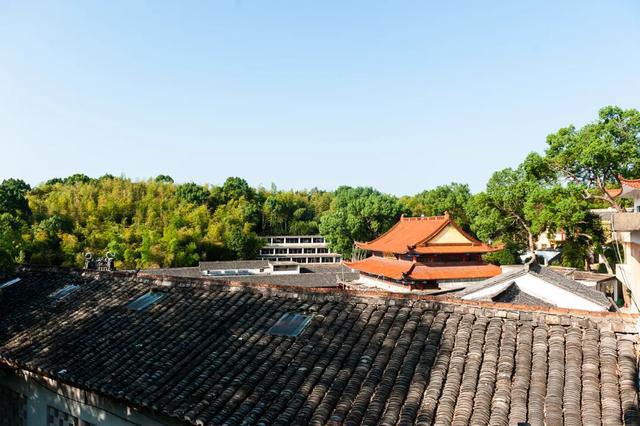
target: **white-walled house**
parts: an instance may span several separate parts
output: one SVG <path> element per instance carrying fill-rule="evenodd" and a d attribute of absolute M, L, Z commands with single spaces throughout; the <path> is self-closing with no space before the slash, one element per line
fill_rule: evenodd
<path fill-rule="evenodd" d="M 466 289 L 456 294 L 463 300 L 476 300 L 525 305 L 545 306 L 592 311 L 609 311 L 612 305 L 608 298 L 601 292 L 554 271 L 550 268 L 535 264 L 531 264 L 489 279 L 484 282 Z"/>

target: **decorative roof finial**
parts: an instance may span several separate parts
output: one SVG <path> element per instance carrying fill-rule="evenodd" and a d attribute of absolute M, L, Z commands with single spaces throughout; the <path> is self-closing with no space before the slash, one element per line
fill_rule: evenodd
<path fill-rule="evenodd" d="M 537 265 L 537 255 L 534 253 L 528 252 L 527 255 L 529 256 L 526 261 L 525 260 L 524 267 L 525 271 L 530 271 L 532 267 L 532 266 Z"/>

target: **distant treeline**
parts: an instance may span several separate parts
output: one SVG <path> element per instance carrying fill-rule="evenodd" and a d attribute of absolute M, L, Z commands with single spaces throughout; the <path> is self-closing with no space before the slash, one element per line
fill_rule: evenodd
<path fill-rule="evenodd" d="M 545 155 L 531 153 L 520 166 L 494 172 L 483 192 L 472 195 L 467 184 L 453 183 L 426 190 L 413 196 L 397 197 L 366 187 L 340 187 L 334 191 L 311 190 L 283 191 L 276 188 L 252 188 L 242 178 L 232 177 L 219 186 L 190 183 L 177 184 L 166 174 L 142 182 L 109 175 L 93 178 L 80 174 L 50 180 L 33 188 L 17 178 L 0 182 L 0 269 L 10 268 L 14 263 L 81 266 L 86 252 L 102 255 L 108 251 L 115 253 L 117 267 L 124 268 L 172 267 L 196 265 L 199 260 L 253 258 L 262 244 L 261 235 L 321 233 L 327 237 L 333 249 L 349 258 L 354 240 L 367 241 L 388 230 L 403 215 L 441 215 L 447 210 L 462 227 L 484 241 L 505 244 L 505 251 L 489 255 L 488 260 L 498 263 L 514 263 L 519 254 L 532 249 L 534 240 L 544 231 L 563 231 L 567 239 L 562 243 L 564 264 L 583 268 L 590 253 L 607 252 L 608 246 L 600 221 L 589 212 L 589 208 L 610 206 L 619 209 L 624 207 L 604 190 L 619 185 L 619 176 L 640 178 L 640 112 L 606 106 L 595 121 L 579 129 L 570 126 L 548 136 Z"/>

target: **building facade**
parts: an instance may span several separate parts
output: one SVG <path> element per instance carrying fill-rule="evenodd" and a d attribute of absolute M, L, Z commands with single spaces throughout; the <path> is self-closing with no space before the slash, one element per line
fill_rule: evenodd
<path fill-rule="evenodd" d="M 306 235 L 302 236 L 264 236 L 265 244 L 260 250 L 258 257 L 259 260 L 264 260 L 282 262 L 294 262 L 304 264 L 332 264 L 341 262 L 341 258 L 340 254 L 332 253 L 324 237 L 320 235 Z"/>
<path fill-rule="evenodd" d="M 620 263 L 616 264 L 616 276 L 628 290 L 625 295 L 625 304 L 630 307 L 633 312 L 640 312 L 640 179 L 621 179 L 622 188 L 614 191 L 608 191 L 610 196 L 629 199 L 633 200 L 633 211 L 620 212 L 612 214 L 610 223 L 613 241 L 622 245 L 623 252 L 617 256 Z"/>
<path fill-rule="evenodd" d="M 344 264 L 361 272 L 361 281 L 386 288 L 390 285 L 410 289 L 442 289 L 452 285 L 459 286 L 463 283 L 479 281 L 501 274 L 501 269 L 495 265 L 488 264 L 481 259 L 483 254 L 499 250 L 480 241 L 464 232 L 445 212 L 445 216 L 421 217 L 401 217 L 400 221 L 384 234 L 370 242 L 356 242 L 357 248 L 372 255 L 361 260 L 353 260 Z"/>

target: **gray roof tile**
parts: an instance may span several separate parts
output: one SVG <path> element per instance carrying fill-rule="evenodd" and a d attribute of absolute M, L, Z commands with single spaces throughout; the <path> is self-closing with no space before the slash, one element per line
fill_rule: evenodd
<path fill-rule="evenodd" d="M 328 423 L 441 424 L 464 422 L 513 424 L 520 422 L 555 424 L 584 421 L 637 424 L 636 366 L 637 336 L 597 327 L 612 320 L 633 322 L 620 314 L 596 314 L 574 324 L 550 312 L 545 315 L 516 311 L 505 306 L 500 312 L 483 303 L 484 308 L 410 296 L 363 297 L 341 292 L 244 287 L 177 277 L 171 287 L 157 287 L 151 276 L 128 273 L 81 273 L 70 271 L 30 270 L 21 272 L 22 283 L 0 291 L 0 361 L 127 402 L 131 406 L 194 424 L 324 424 Z M 313 318 L 298 337 L 272 335 L 267 331 L 286 311 L 310 314 Z M 153 287 L 165 292 L 164 298 L 141 313 L 126 309 L 126 304 Z M 72 281 L 81 287 L 53 309 L 48 294 Z M 449 307 L 463 307 L 460 314 Z"/>

